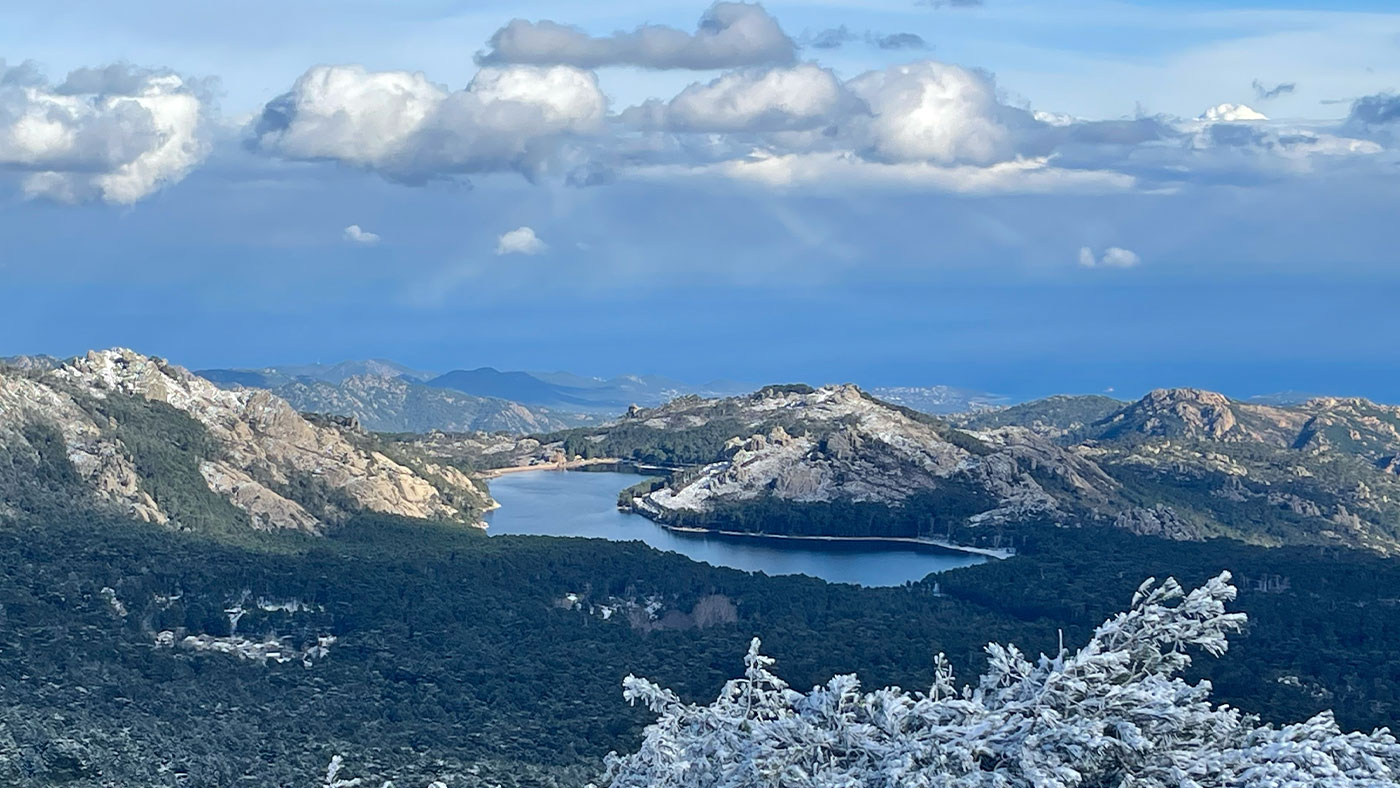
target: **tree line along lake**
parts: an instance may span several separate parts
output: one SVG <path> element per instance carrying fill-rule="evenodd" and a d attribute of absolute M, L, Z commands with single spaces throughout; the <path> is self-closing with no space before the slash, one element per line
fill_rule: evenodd
<path fill-rule="evenodd" d="M 595 538 L 613 541 L 640 541 L 659 550 L 676 552 L 698 562 L 773 575 L 804 574 L 832 582 L 871 586 L 895 586 L 923 579 L 927 574 L 985 562 L 985 557 L 916 544 L 888 541 L 824 541 L 682 532 L 668 529 L 639 515 L 618 511 L 617 493 L 645 477 L 628 473 L 542 470 L 507 474 L 490 480 L 490 491 L 501 507 L 485 515 L 489 534 Z"/>

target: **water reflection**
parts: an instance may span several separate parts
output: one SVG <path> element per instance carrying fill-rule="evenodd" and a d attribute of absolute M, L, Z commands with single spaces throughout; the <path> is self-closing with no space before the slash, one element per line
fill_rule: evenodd
<path fill-rule="evenodd" d="M 804 574 L 835 582 L 874 586 L 889 586 L 923 578 L 929 573 L 980 563 L 983 557 L 949 553 L 913 546 L 883 543 L 834 543 L 736 537 L 671 532 L 640 516 L 617 511 L 617 493 L 642 478 L 624 473 L 540 471 L 510 474 L 490 481 L 491 494 L 501 503 L 501 508 L 486 515 L 490 535 L 519 534 L 602 538 L 615 541 L 639 540 L 660 550 L 677 552 L 694 560 L 747 571 L 762 571 L 769 574 Z"/>

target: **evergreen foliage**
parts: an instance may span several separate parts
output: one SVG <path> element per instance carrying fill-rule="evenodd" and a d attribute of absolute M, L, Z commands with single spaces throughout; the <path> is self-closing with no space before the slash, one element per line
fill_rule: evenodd
<path fill-rule="evenodd" d="M 1082 649 L 1032 661 L 1014 646 L 988 645 L 988 668 L 976 686 L 955 687 L 952 669 L 941 653 L 937 658 L 930 690 L 912 694 L 894 686 L 864 694 L 855 675 L 840 675 L 803 695 L 770 671 L 773 660 L 761 654 L 755 638 L 746 657 L 744 678 L 728 682 L 709 707 L 685 703 L 675 693 L 629 674 L 623 696 L 658 715 L 637 752 L 625 757 L 610 755 L 604 782 L 610 788 L 743 788 L 780 785 L 792 788 L 844 788 L 851 786 L 1054 788 L 1263 785 L 1293 788 L 1381 788 L 1400 779 L 1400 746 L 1386 729 L 1369 734 L 1343 734 L 1329 712 L 1277 729 L 1229 707 L 1212 705 L 1208 682 L 1188 683 L 1178 674 L 1191 663 L 1188 647 L 1219 656 L 1228 648 L 1227 635 L 1243 626 L 1245 616 L 1224 609 L 1237 596 L 1226 572 L 1187 594 L 1175 580 L 1142 583 L 1129 610 L 1102 623 Z"/>

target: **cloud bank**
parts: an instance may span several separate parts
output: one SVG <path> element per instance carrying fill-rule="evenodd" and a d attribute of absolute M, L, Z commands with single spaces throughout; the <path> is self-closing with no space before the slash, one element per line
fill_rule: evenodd
<path fill-rule="evenodd" d="M 1358 178 L 1398 164 L 1400 97 L 1383 93 L 1357 99 L 1346 122 L 1279 122 L 1246 105 L 1221 103 L 1192 119 L 1154 115 L 1099 120 L 1079 118 L 1016 99 L 988 71 L 924 57 L 843 77 L 818 62 L 798 62 L 797 45 L 760 4 L 718 2 L 705 11 L 693 32 L 654 24 L 599 37 L 558 22 L 514 20 L 496 32 L 480 60 L 484 64 L 464 87 L 451 87 L 409 70 L 373 70 L 354 64 L 314 66 L 265 106 L 240 135 L 249 150 L 279 160 L 338 163 L 410 185 L 500 172 L 588 187 L 635 179 L 717 177 L 777 187 L 892 188 L 973 193 L 998 192 L 1172 191 L 1196 185 L 1242 185 L 1339 173 Z M 27 196 L 133 204 L 190 173 L 209 152 L 207 89 L 173 72 L 122 65 L 77 70 L 55 85 L 27 65 L 0 69 L 0 167 Z M 613 109 L 592 69 L 605 66 L 716 70 L 672 94 Z M 902 51 L 924 45 L 914 33 L 855 33 L 843 25 L 803 39 L 809 53 L 861 40 L 876 47 Z M 1260 101 L 1290 93 L 1295 83 L 1255 83 Z"/>

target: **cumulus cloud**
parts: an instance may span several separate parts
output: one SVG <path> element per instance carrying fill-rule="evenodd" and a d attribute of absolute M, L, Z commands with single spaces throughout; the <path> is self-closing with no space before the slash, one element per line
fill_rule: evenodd
<path fill-rule="evenodd" d="M 297 80 L 291 91 L 268 103 L 253 129 L 252 147 L 292 160 L 334 160 L 380 172 L 391 178 L 412 182 L 456 174 L 514 170 L 531 175 L 546 169 L 560 142 L 569 136 L 593 134 L 602 127 L 607 105 L 593 73 L 567 66 L 520 66 L 482 68 L 465 90 L 453 91 L 429 81 L 423 74 L 399 71 L 371 72 L 359 65 L 314 67 Z"/>
<path fill-rule="evenodd" d="M 407 71 L 370 72 L 359 66 L 324 66 L 309 70 L 288 93 L 269 103 L 252 132 L 252 147 L 287 159 L 339 161 L 411 183 L 475 173 L 517 171 L 532 179 L 556 176 L 573 186 L 594 186 L 632 177 L 708 174 L 775 186 L 818 185 L 831 181 L 961 192 L 1176 190 L 1192 183 L 1253 183 L 1353 165 L 1354 158 L 1386 151 L 1394 135 L 1386 125 L 1400 116 L 1399 99 L 1385 94 L 1357 101 L 1348 124 L 1310 127 L 1278 122 L 1243 104 L 1220 104 L 1191 119 L 1163 115 L 1092 121 L 1008 100 L 989 72 L 928 59 L 872 70 L 843 81 L 826 67 L 794 61 L 794 44 L 760 5 L 720 1 L 708 9 L 694 33 L 653 25 L 600 38 L 558 23 L 514 21 L 494 35 L 482 69 L 465 89 L 452 90 Z M 612 114 L 590 67 L 620 64 L 660 68 L 727 68 L 713 78 Z M 804 45 L 822 50 L 861 40 L 872 46 L 903 49 L 925 45 L 915 33 L 858 33 L 844 26 L 802 36 Z M 1122 266 L 1128 260 L 1108 252 L 1093 257 L 1096 266 Z M 1255 86 L 1271 97 L 1287 92 L 1286 84 L 1268 87 Z"/>
<path fill-rule="evenodd" d="M 496 255 L 518 254 L 533 255 L 541 253 L 546 250 L 547 246 L 536 234 L 534 230 L 526 225 L 504 233 L 497 240 Z"/>
<path fill-rule="evenodd" d="M 706 84 L 693 83 L 667 103 L 653 101 L 622 113 L 623 120 L 635 126 L 689 132 L 749 132 L 811 129 L 831 121 L 850 101 L 840 82 L 830 70 L 808 63 L 789 68 L 777 68 L 764 71 L 731 71 Z"/>
<path fill-rule="evenodd" d="M 662 25 L 643 25 L 634 30 L 595 38 L 578 28 L 550 21 L 513 20 L 490 37 L 489 49 L 476 58 L 482 64 L 570 65 L 582 68 L 627 65 L 656 69 L 689 69 L 704 70 L 791 63 L 795 58 L 795 43 L 784 33 L 778 23 L 761 5 L 736 2 L 716 2 L 703 14 L 696 30 L 690 33 Z"/>
<path fill-rule="evenodd" d="M 731 71 L 708 83 L 690 85 L 670 101 L 653 100 L 621 113 L 622 126 L 642 133 L 615 135 L 569 174 L 576 185 L 605 183 L 626 176 L 700 175 L 721 176 L 779 187 L 824 185 L 825 181 L 964 192 L 1115 191 L 1138 187 L 1170 192 L 1190 182 L 1249 183 L 1343 165 L 1352 157 L 1381 151 L 1376 142 L 1271 122 L 1245 105 L 1219 105 L 1196 119 L 1151 116 L 1113 120 L 1089 120 L 1005 103 L 990 73 L 925 59 L 858 75 L 844 83 L 814 63 L 779 69 Z"/>
<path fill-rule="evenodd" d="M 30 63 L 7 69 L 0 61 L 0 168 L 23 173 L 21 185 L 25 195 L 73 202 L 97 199 L 116 204 L 131 204 L 184 177 L 206 154 L 204 86 L 168 71 L 145 69 L 122 65 L 72 71 L 61 85 L 51 85 Z"/>
<path fill-rule="evenodd" d="M 877 157 L 889 161 L 927 161 L 943 164 L 990 164 L 1014 157 L 1013 133 L 1007 121 L 1026 114 L 1000 104 L 993 81 L 988 74 L 929 60 L 866 73 L 847 82 L 847 88 L 867 105 L 870 114 L 864 121 L 865 142 Z"/>
<path fill-rule="evenodd" d="M 1141 261 L 1139 255 L 1127 249 L 1116 247 L 1110 247 L 1104 250 L 1103 255 L 1096 257 L 1094 251 L 1089 247 L 1081 247 L 1078 253 L 1078 264 L 1084 267 L 1127 268 L 1137 266 Z"/>
<path fill-rule="evenodd" d="M 352 224 L 344 229 L 343 233 L 343 237 L 346 241 L 357 244 L 366 245 L 376 244 L 381 240 L 378 234 L 364 230 L 358 224 Z"/>
<path fill-rule="evenodd" d="M 1294 92 L 1296 88 L 1296 83 L 1280 83 L 1271 88 L 1264 85 L 1258 78 L 1251 83 L 1257 99 L 1262 100 L 1271 100 L 1285 94 L 1290 94 Z"/>

